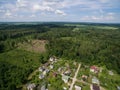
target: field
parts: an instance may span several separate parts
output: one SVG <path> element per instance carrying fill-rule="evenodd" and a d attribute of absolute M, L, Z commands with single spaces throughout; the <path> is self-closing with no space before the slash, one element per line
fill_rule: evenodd
<path fill-rule="evenodd" d="M 114 30 L 119 29 L 117 27 L 105 26 L 93 26 L 94 28 L 101 29 L 110 30 Z"/>

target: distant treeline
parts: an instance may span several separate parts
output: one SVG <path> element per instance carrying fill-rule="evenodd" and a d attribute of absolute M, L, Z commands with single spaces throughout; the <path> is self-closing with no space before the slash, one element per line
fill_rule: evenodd
<path fill-rule="evenodd" d="M 30 38 L 33 37 L 37 37 L 37 34 L 44 33 L 42 32 L 50 31 L 52 27 L 53 28 L 65 27 L 67 26 L 62 26 L 51 24 L 44 24 L 30 25 L 32 24 L 28 25 L 23 25 L 25 24 L 21 25 L 14 25 L 4 24 L 0 24 L 0 52 L 2 52 L 8 50 L 9 50 L 15 47 L 18 42 L 22 42 L 27 41 L 29 37 L 27 36 L 30 36 Z"/>

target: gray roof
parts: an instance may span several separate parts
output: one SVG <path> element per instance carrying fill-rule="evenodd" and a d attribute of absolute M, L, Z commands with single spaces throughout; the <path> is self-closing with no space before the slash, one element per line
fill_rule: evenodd
<path fill-rule="evenodd" d="M 27 88 L 30 89 L 32 89 L 36 87 L 37 86 L 33 83 L 31 84 L 27 84 Z"/>
<path fill-rule="evenodd" d="M 95 77 L 92 78 L 92 83 L 94 83 L 99 84 L 99 80 Z"/>
<path fill-rule="evenodd" d="M 69 78 L 69 76 L 63 75 L 62 74 L 62 79 L 68 80 Z"/>
<path fill-rule="evenodd" d="M 46 88 L 44 84 L 41 88 L 41 90 L 46 90 Z"/>

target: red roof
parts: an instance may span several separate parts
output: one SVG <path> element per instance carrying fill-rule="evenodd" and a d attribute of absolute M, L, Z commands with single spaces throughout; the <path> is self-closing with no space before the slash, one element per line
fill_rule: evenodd
<path fill-rule="evenodd" d="M 95 66 L 91 66 L 90 69 L 93 69 L 97 71 L 99 69 Z"/>
<path fill-rule="evenodd" d="M 57 75 L 57 73 L 54 72 L 53 75 L 55 78 Z"/>

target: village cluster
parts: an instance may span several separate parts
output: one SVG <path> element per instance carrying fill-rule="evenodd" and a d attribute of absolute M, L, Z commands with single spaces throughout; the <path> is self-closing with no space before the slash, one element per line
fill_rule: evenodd
<path fill-rule="evenodd" d="M 98 78 L 98 74 L 102 72 L 102 68 L 98 67 L 94 65 L 92 66 L 88 66 L 76 63 L 77 62 L 71 61 L 71 63 L 70 63 L 66 61 L 63 62 L 62 60 L 58 59 L 55 57 L 50 57 L 49 61 L 43 65 L 38 68 L 39 75 L 38 76 L 39 80 L 44 80 L 48 75 L 48 74 L 52 72 L 52 76 L 56 78 L 58 74 L 59 75 L 61 76 L 61 80 L 65 83 L 62 84 L 63 88 L 63 90 L 107 90 L 105 89 L 101 86 L 100 85 L 101 82 L 100 81 Z M 38 86 L 34 83 L 30 83 L 25 86 L 27 86 L 27 90 L 52 90 L 52 89 L 47 88 L 51 86 L 51 84 L 46 85 L 44 83 L 42 86 Z M 108 74 L 112 76 L 115 74 L 111 71 L 109 71 Z M 84 69 L 89 71 L 86 71 L 90 73 L 84 73 Z M 120 88 L 118 85 L 117 89 L 120 90 Z M 76 78 L 75 76 L 76 73 Z"/>

